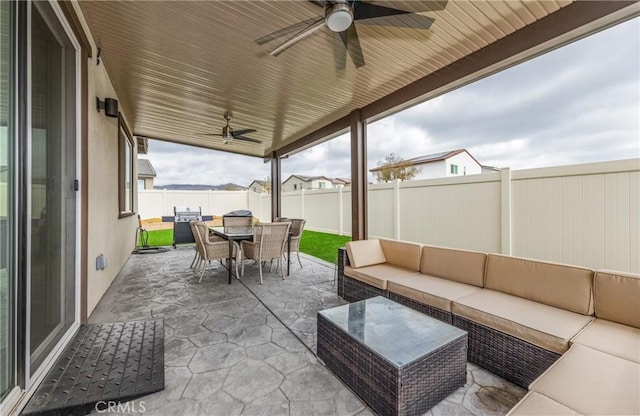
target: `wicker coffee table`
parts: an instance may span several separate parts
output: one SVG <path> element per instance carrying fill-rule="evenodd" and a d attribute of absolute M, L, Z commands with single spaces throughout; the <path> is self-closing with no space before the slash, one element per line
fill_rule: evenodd
<path fill-rule="evenodd" d="M 318 312 L 317 329 L 317 353 L 319 358 L 376 412 L 381 415 L 420 415 L 466 383 L 467 332 L 459 329 L 406 307 L 386 298 L 378 296 L 373 298 Z"/>

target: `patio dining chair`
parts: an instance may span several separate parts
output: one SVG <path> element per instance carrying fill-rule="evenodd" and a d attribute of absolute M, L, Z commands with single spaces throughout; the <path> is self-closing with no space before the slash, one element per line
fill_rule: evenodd
<path fill-rule="evenodd" d="M 223 216 L 223 227 L 251 227 L 253 224 L 253 217 L 246 216 L 246 217 L 227 216 Z"/>
<path fill-rule="evenodd" d="M 194 227 L 196 231 L 195 237 L 196 239 L 196 247 L 199 252 L 200 260 L 194 270 L 197 276 L 199 272 L 199 278 L 198 282 L 200 283 L 204 275 L 206 265 L 211 263 L 211 261 L 219 260 L 221 262 L 229 258 L 229 243 L 225 240 L 210 240 L 208 237 L 209 233 L 208 226 L 203 222 L 195 222 Z M 236 259 L 235 265 L 236 271 L 236 276 L 238 276 L 238 263 L 240 256 L 240 252 L 238 244 L 233 241 L 233 251 L 231 259 L 231 263 Z"/>
<path fill-rule="evenodd" d="M 280 270 L 281 275 L 284 281 L 284 269 L 282 266 L 282 259 L 284 255 L 289 230 L 291 223 L 287 222 L 280 222 L 276 223 L 267 223 L 259 224 L 254 227 L 254 236 L 253 241 L 242 241 L 240 245 L 242 254 L 242 264 L 240 276 L 244 276 L 244 259 L 251 259 L 255 260 L 258 266 L 260 278 L 260 283 L 263 284 L 263 275 L 262 271 L 263 263 L 272 260 L 277 260 L 278 264 L 276 270 Z"/>
<path fill-rule="evenodd" d="M 196 236 L 197 234 L 196 224 L 198 221 L 192 219 L 189 223 L 190 228 L 194 238 L 196 244 L 194 257 L 190 266 L 191 270 L 198 266 L 201 260 L 200 251 L 198 247 L 198 240 Z M 207 233 L 207 238 L 210 242 L 223 241 L 227 241 L 222 238 L 218 236 Z"/>
<path fill-rule="evenodd" d="M 290 249 L 289 250 L 290 255 L 295 252 L 301 269 L 303 267 L 301 261 L 299 254 L 299 248 L 300 242 L 304 227 L 307 221 L 303 219 L 290 219 L 291 225 L 290 231 L 291 231 Z M 290 259 L 287 260 L 290 261 Z"/>

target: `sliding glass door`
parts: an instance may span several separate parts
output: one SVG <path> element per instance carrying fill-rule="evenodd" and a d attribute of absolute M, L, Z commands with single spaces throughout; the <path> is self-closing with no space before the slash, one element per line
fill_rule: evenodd
<path fill-rule="evenodd" d="M 12 67 L 14 63 L 12 46 L 14 38 L 13 2 L 5 1 L 0 1 L 0 401 L 2 401 L 16 384 L 15 317 L 15 279 L 13 255 L 14 249 L 15 235 L 13 231 L 15 224 L 13 214 L 14 188 L 13 173 L 15 166 L 13 154 L 14 145 L 13 140 L 15 128 L 12 100 L 14 87 Z"/>
<path fill-rule="evenodd" d="M 19 389 L 28 389 L 34 384 L 36 373 L 41 373 L 54 348 L 76 320 L 76 241 L 77 229 L 76 208 L 77 84 L 78 52 L 60 22 L 61 14 L 56 4 L 45 1 L 24 2 L 0 0 L 0 412 L 20 398 Z"/>
<path fill-rule="evenodd" d="M 75 126 L 76 94 L 75 50 L 48 3 L 33 2 L 31 12 L 31 132 L 29 165 L 30 189 L 30 294 L 29 345 L 31 357 L 30 367 L 32 374 L 74 320 L 75 301 L 75 233 L 76 229 L 74 180 L 76 176 L 75 168 L 76 130 Z"/>

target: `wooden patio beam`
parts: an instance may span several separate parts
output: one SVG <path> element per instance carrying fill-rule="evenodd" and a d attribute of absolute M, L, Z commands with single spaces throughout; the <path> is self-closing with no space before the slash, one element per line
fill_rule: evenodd
<path fill-rule="evenodd" d="M 356 110 L 351 113 L 351 191 L 352 215 L 352 240 L 363 240 L 368 238 L 367 215 L 367 188 L 368 184 L 367 175 L 367 159 L 366 136 L 366 120 L 363 118 L 360 110 Z"/>

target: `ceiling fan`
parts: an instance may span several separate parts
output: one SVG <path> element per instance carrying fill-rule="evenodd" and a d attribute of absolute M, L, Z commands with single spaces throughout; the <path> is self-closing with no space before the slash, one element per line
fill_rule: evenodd
<path fill-rule="evenodd" d="M 258 131 L 255 129 L 247 129 L 233 130 L 230 125 L 230 122 L 232 118 L 230 114 L 226 113 L 224 116 L 224 120 L 226 121 L 226 125 L 222 129 L 222 133 L 218 134 L 212 133 L 203 135 L 210 136 L 218 136 L 223 138 L 223 144 L 230 144 L 234 140 L 238 140 L 261 144 L 262 141 L 249 137 L 243 135 L 256 132 Z"/>
<path fill-rule="evenodd" d="M 355 23 L 378 26 L 385 26 L 402 27 L 414 29 L 429 29 L 433 23 L 435 19 L 417 13 L 429 11 L 443 10 L 447 4 L 448 0 L 430 0 L 419 2 L 408 2 L 414 10 L 407 11 L 359 0 L 307 0 L 311 3 L 324 9 L 323 15 L 299 22 L 266 35 L 256 40 L 257 44 L 262 45 L 284 36 L 295 34 L 270 52 L 270 56 L 277 56 L 295 44 L 326 26 L 333 33 L 335 65 L 338 70 L 345 69 L 347 51 L 356 68 L 364 67 L 365 63 Z M 394 3 L 388 1 L 379 3 Z"/>

